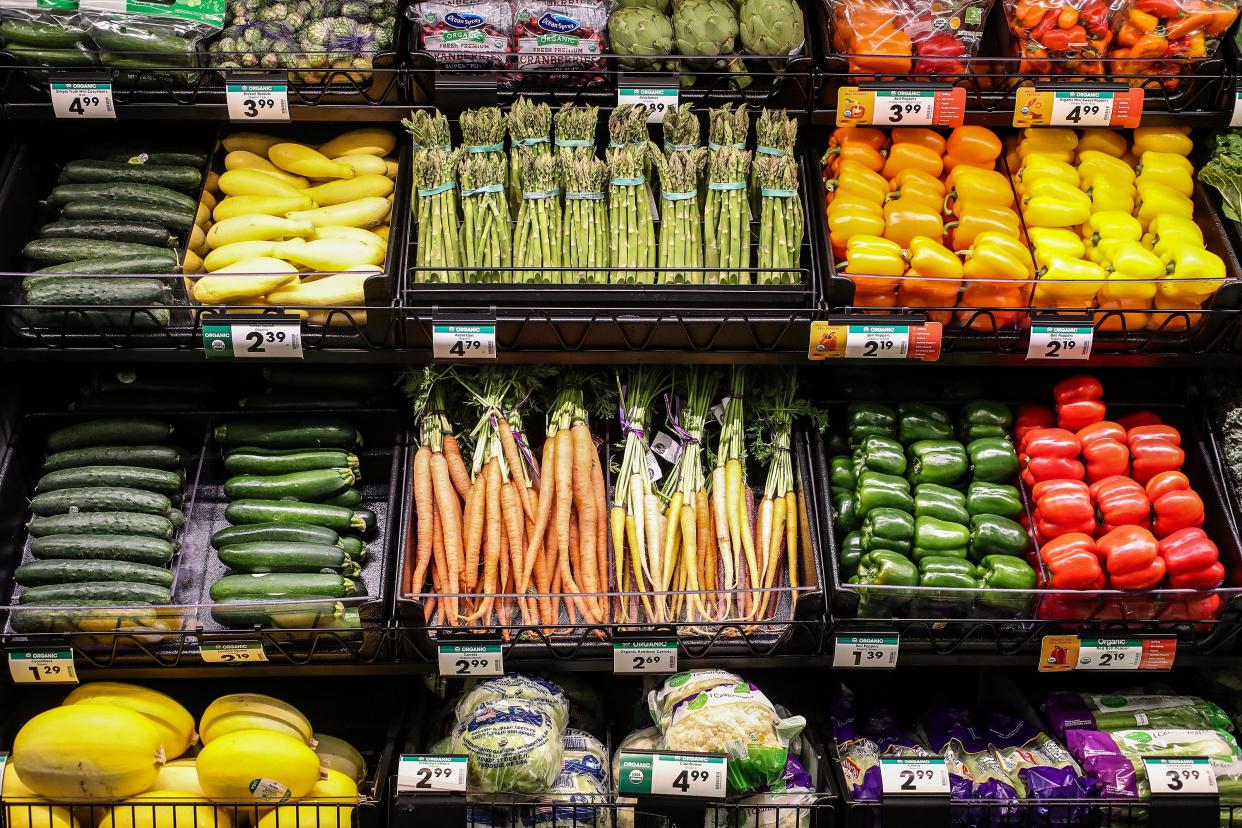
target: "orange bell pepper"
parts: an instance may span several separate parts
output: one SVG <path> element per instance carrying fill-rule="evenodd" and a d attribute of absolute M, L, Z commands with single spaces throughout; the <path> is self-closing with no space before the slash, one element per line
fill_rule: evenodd
<path fill-rule="evenodd" d="M 834 174 L 840 169 L 841 163 L 847 160 L 853 160 L 874 171 L 879 172 L 884 166 L 885 158 L 879 151 L 868 144 L 863 142 L 849 142 L 830 147 L 825 153 L 821 161 Z"/>
<path fill-rule="evenodd" d="M 884 131 L 871 127 L 838 127 L 833 132 L 828 143 L 832 146 L 861 143 L 880 151 L 886 148 L 889 142 L 888 136 Z"/>
<path fill-rule="evenodd" d="M 870 32 L 856 32 L 850 48 L 849 69 L 852 73 L 887 74 L 909 74 L 912 64 L 913 46 L 908 34 L 898 29 L 891 28 L 877 30 Z"/>
<path fill-rule="evenodd" d="M 977 126 L 963 126 L 954 129 L 950 134 L 946 143 L 946 153 L 960 163 L 991 167 L 1002 152 L 1002 143 L 992 130 Z"/>
<path fill-rule="evenodd" d="M 856 290 L 853 302 L 854 307 L 863 309 L 876 308 L 886 309 L 895 307 L 897 303 L 897 294 L 892 291 L 872 291 Z"/>
<path fill-rule="evenodd" d="M 943 221 L 936 204 L 927 202 L 915 197 L 909 198 L 903 197 L 887 202 L 884 209 L 885 227 L 883 237 L 899 244 L 904 248 L 917 236 L 924 236 L 939 240 L 943 235 Z"/>
<path fill-rule="evenodd" d="M 959 323 L 973 330 L 990 331 L 1000 327 L 1008 327 L 1025 315 L 1025 311 L 1018 309 L 1027 306 L 1018 288 L 1005 286 L 990 282 L 968 283 L 958 304 L 956 315 Z"/>
<path fill-rule="evenodd" d="M 896 127 L 891 130 L 893 144 L 914 144 L 932 149 L 938 156 L 944 154 L 946 147 L 946 141 L 943 136 L 931 129 L 923 127 Z"/>
<path fill-rule="evenodd" d="M 964 250 L 970 247 L 979 233 L 990 231 L 998 232 L 1020 239 L 1020 221 L 1016 212 L 1008 208 L 981 205 L 968 205 L 962 208 L 957 216 L 957 220 L 946 225 L 946 230 L 950 232 L 951 248 L 956 251 Z"/>
<path fill-rule="evenodd" d="M 938 178 L 922 170 L 908 168 L 900 172 L 890 180 L 890 187 L 893 193 L 903 192 L 907 185 L 920 192 L 935 192 L 941 198 L 945 197 L 946 185 Z"/>
<path fill-rule="evenodd" d="M 1165 36 L 1168 41 L 1183 39 L 1196 32 L 1203 32 L 1211 22 L 1213 16 L 1205 12 L 1194 12 L 1168 22 L 1165 28 Z"/>
<path fill-rule="evenodd" d="M 943 173 L 943 163 L 939 154 L 928 147 L 907 143 L 895 144 L 891 147 L 882 172 L 884 178 L 891 179 L 904 169 L 912 168 L 921 170 L 937 178 Z"/>

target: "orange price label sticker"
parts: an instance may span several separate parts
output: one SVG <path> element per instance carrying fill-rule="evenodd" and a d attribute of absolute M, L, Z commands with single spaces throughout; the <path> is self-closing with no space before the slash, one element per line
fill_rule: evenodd
<path fill-rule="evenodd" d="M 812 321 L 807 359 L 814 361 L 842 358 L 861 359 L 912 359 L 922 361 L 937 361 L 940 355 L 943 326 L 938 322 L 928 322 L 921 325 L 881 322 L 874 323 L 856 322 L 837 324 L 821 321 Z"/>
<path fill-rule="evenodd" d="M 1096 127 L 1115 127 L 1134 128 L 1140 125 L 1143 111 L 1144 94 L 1142 88 L 1109 90 L 1101 89 L 1060 89 L 1056 90 L 1021 87 L 1016 92 L 1013 125 L 1019 128 L 1039 126 Z"/>
<path fill-rule="evenodd" d="M 938 89 L 914 87 L 903 87 L 888 89 L 861 89 L 857 87 L 843 87 L 838 92 L 837 126 L 918 126 L 955 127 L 963 125 L 965 113 L 965 90 L 961 88 Z"/>

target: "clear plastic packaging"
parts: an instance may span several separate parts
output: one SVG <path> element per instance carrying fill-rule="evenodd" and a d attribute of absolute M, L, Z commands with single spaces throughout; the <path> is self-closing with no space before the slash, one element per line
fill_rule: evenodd
<path fill-rule="evenodd" d="M 222 29 L 225 11 L 224 0 L 176 0 L 166 3 L 131 0 L 121 4 L 107 0 L 80 0 L 79 6 L 82 20 L 99 50 L 101 61 L 108 66 L 126 69 L 193 67 L 199 65 L 199 45 Z"/>
<path fill-rule="evenodd" d="M 1014 45 L 1014 54 L 1022 59 L 1019 69 L 1020 74 L 1080 74 L 1102 76 L 1109 70 L 1101 59 L 1107 57 L 1114 38 L 1114 33 L 1127 4 L 1124 0 L 1005 0 L 1005 10 Z"/>
<path fill-rule="evenodd" d="M 847 56 L 850 73 L 889 75 L 916 73 L 922 75 L 954 76 L 967 72 L 966 61 L 978 55 L 984 22 L 991 5 L 991 0 L 952 0 L 948 3 L 929 0 L 899 0 L 893 3 L 876 0 L 833 0 L 831 4 L 833 49 L 836 53 Z"/>
<path fill-rule="evenodd" d="M 607 0 L 562 0 L 555 2 L 540 0 L 519 0 L 515 5 L 515 48 L 518 69 L 559 69 L 599 71 L 604 68 L 603 55 L 608 51 L 607 22 L 612 3 Z"/>
<path fill-rule="evenodd" d="M 456 69 L 504 69 L 513 55 L 514 15 L 512 5 L 501 0 L 494 2 L 455 2 L 451 0 L 427 0 L 410 6 L 406 15 L 419 27 L 421 48 L 433 56 L 440 67 Z"/>
<path fill-rule="evenodd" d="M 0 45 L 22 65 L 73 68 L 88 68 L 97 65 L 93 44 L 87 31 L 80 21 L 77 0 L 0 0 Z"/>

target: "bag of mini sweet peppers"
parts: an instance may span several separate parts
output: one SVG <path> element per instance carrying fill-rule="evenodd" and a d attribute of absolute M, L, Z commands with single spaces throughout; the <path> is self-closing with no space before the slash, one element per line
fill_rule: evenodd
<path fill-rule="evenodd" d="M 77 0 L 45 0 L 36 4 L 31 0 L 0 0 L 0 44 L 21 64 L 34 66 L 88 68 L 96 65 L 93 45 L 88 34 L 79 21 Z"/>
<path fill-rule="evenodd" d="M 1111 67 L 1115 74 L 1140 76 L 1180 74 L 1195 63 L 1214 57 L 1221 41 L 1238 14 L 1237 3 L 1232 0 L 1134 0 L 1121 20 L 1109 57 L 1120 60 Z M 1130 85 L 1141 85 L 1132 81 Z"/>
<path fill-rule="evenodd" d="M 135 69 L 199 66 L 199 44 L 221 31 L 224 23 L 225 0 L 173 0 L 169 2 L 152 2 L 145 0 L 126 0 L 121 10 L 115 0 L 79 0 L 81 17 L 100 51 L 102 62 L 107 66 Z"/>
<path fill-rule="evenodd" d="M 1022 74 L 1072 74 L 1103 75 L 1109 72 L 1103 61 L 1113 43 L 1115 30 L 1128 5 L 1127 0 L 1006 0 L 1004 8 L 1011 33 L 1013 54 L 1023 60 L 1018 71 Z"/>
<path fill-rule="evenodd" d="M 847 57 L 849 72 L 863 75 L 895 75 L 913 73 L 922 75 L 953 76 L 967 72 L 967 61 L 977 56 L 984 22 L 992 0 L 958 0 L 942 3 L 925 0 L 899 0 L 895 3 L 876 0 L 832 0 L 832 42 L 835 53 Z"/>

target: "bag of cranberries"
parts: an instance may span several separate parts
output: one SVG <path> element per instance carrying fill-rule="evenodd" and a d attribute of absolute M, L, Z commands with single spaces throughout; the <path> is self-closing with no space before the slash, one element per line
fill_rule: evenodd
<path fill-rule="evenodd" d="M 407 13 L 411 20 L 420 26 L 422 49 L 433 56 L 440 67 L 455 69 L 478 70 L 507 68 L 513 52 L 514 18 L 513 7 L 505 0 L 490 2 L 442 0 L 425 0 L 412 5 Z"/>
<path fill-rule="evenodd" d="M 608 16 L 613 4 L 608 0 L 517 0 L 515 7 L 517 66 L 522 69 L 557 69 L 599 71 L 604 68 L 603 55 L 607 53 L 608 43 L 606 35 Z"/>

